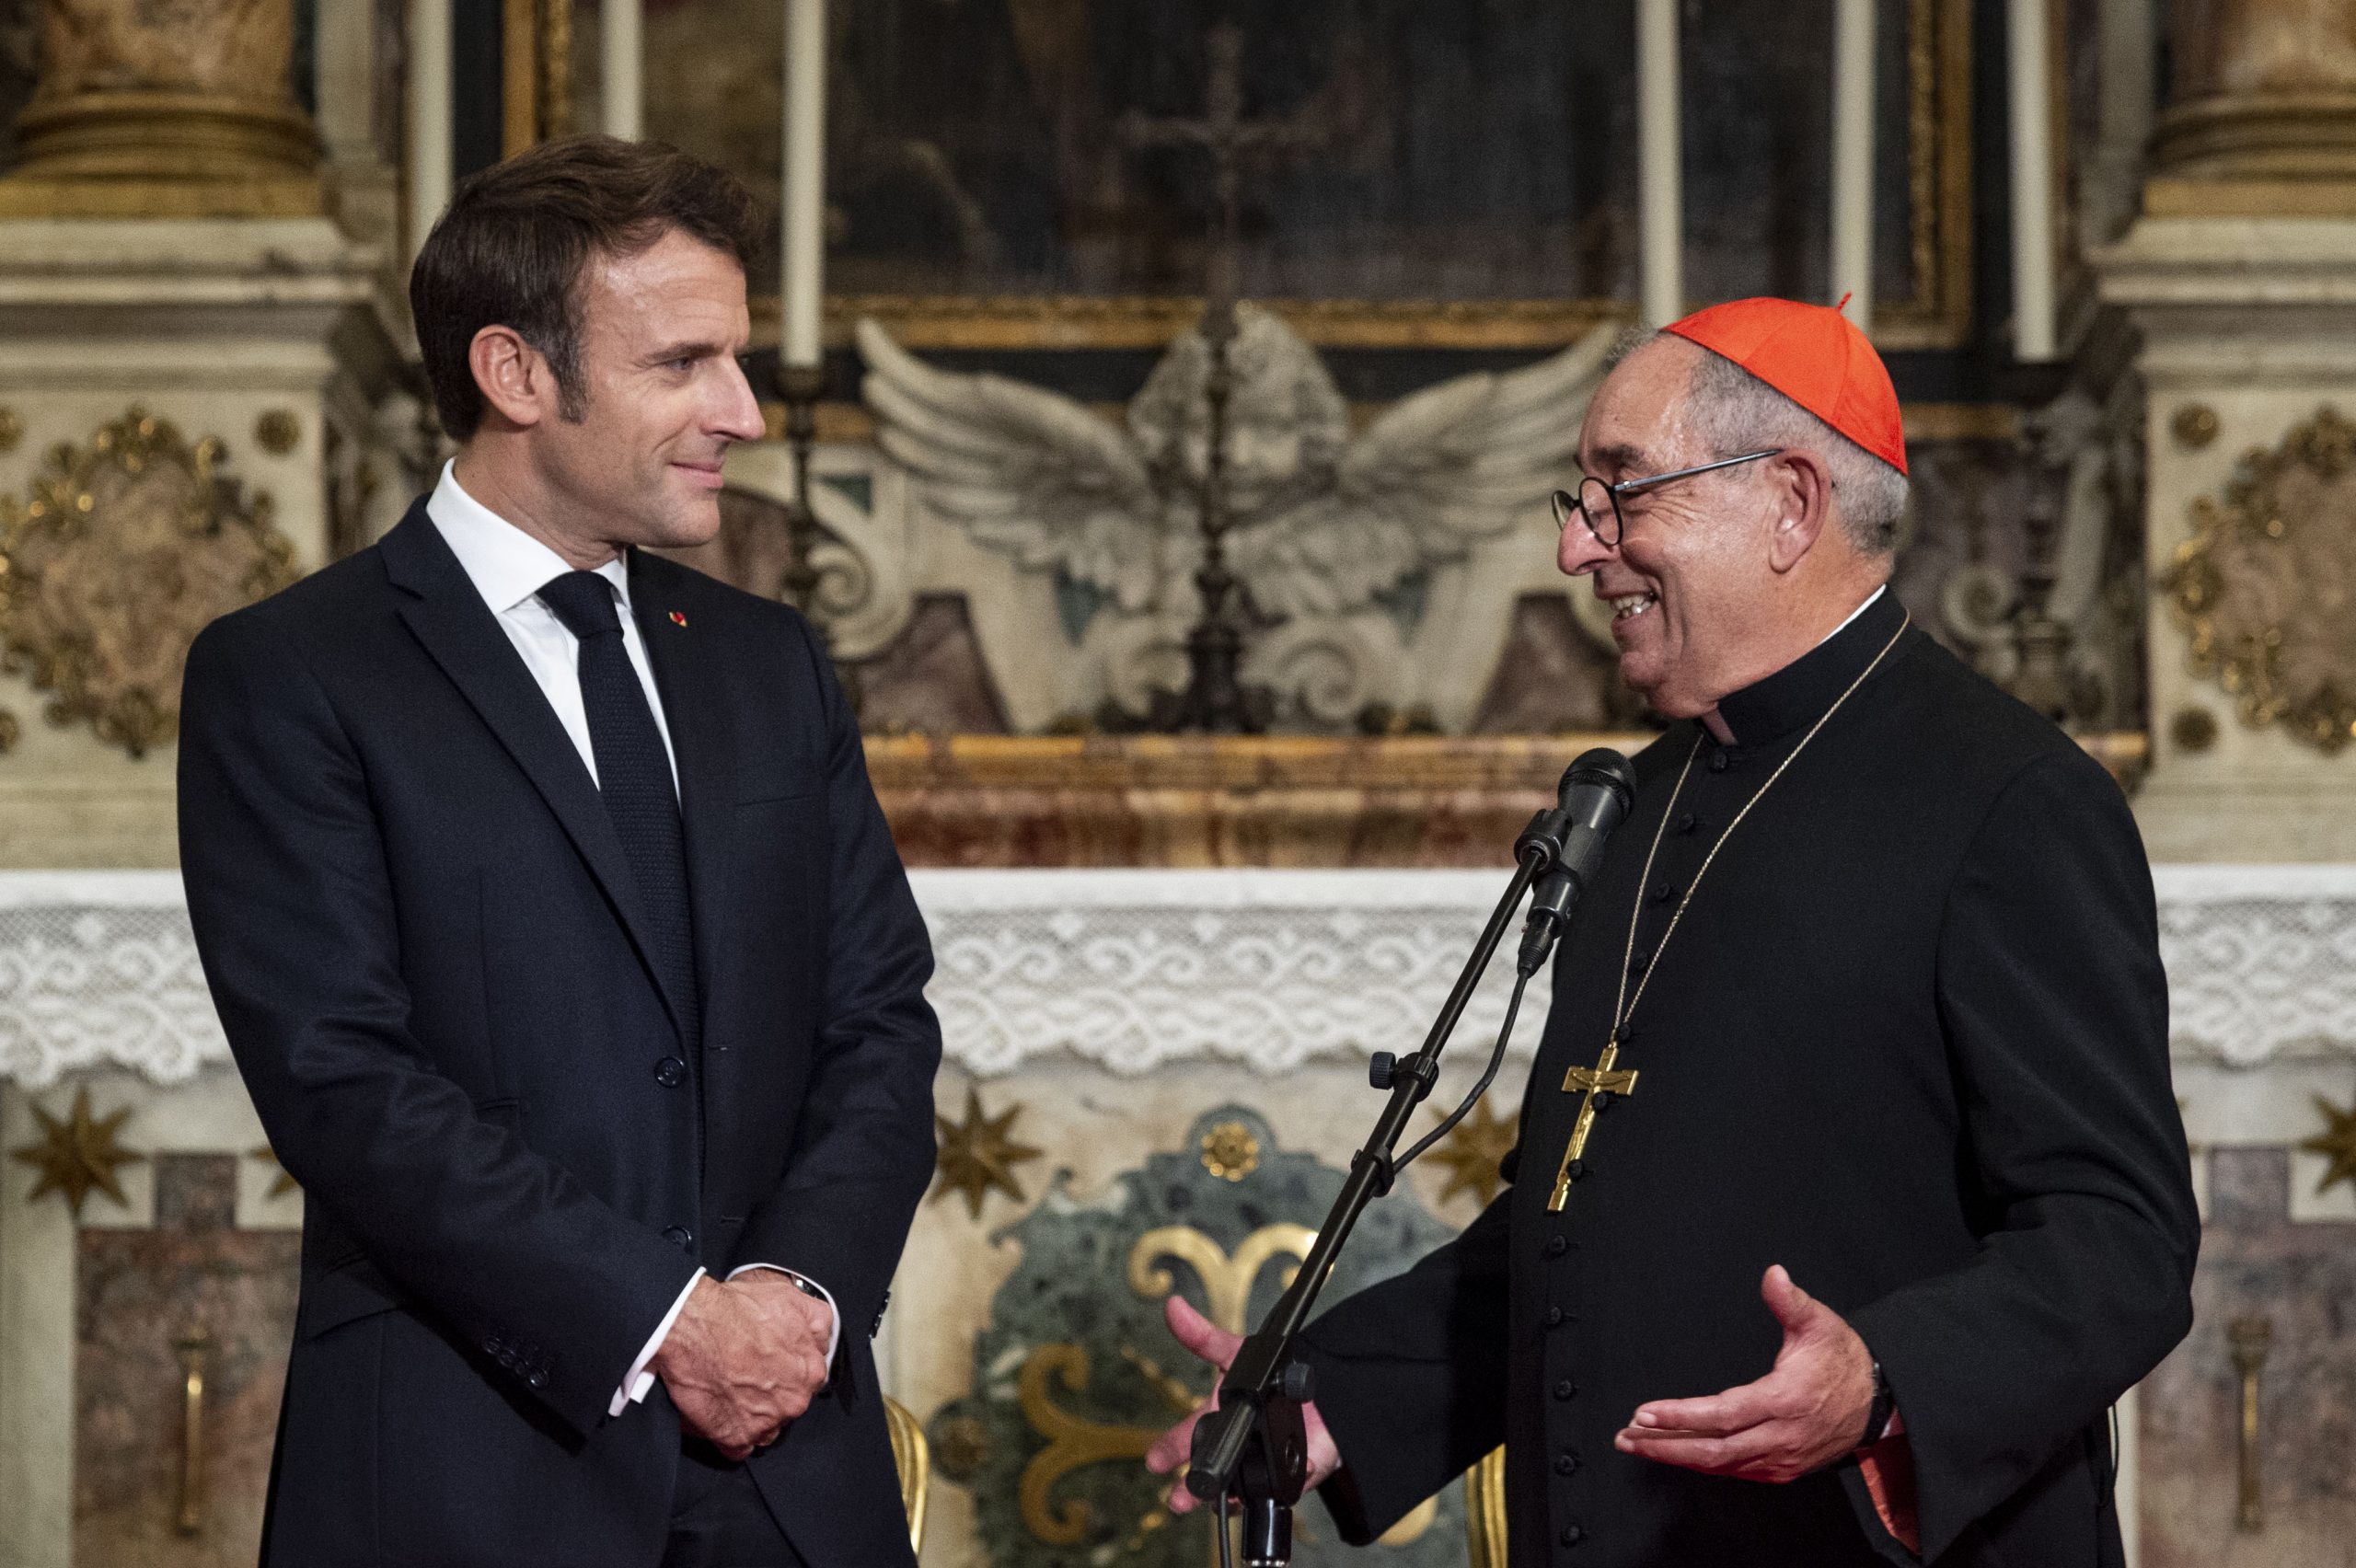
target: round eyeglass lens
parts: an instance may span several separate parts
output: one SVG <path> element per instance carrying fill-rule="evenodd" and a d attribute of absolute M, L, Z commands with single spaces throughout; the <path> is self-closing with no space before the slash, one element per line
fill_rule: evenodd
<path fill-rule="evenodd" d="M 1589 477 L 1582 479 L 1576 493 L 1576 504 L 1588 527 L 1600 542 L 1608 547 L 1616 547 L 1621 534 L 1621 520 L 1615 498 L 1607 484 L 1600 478 Z"/>

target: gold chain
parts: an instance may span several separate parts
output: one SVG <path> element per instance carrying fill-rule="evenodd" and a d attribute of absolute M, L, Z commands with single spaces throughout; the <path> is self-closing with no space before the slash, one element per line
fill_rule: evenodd
<path fill-rule="evenodd" d="M 1830 720 L 1875 671 L 1911 624 L 1910 612 L 1891 639 L 1818 721 L 1727 825 L 1714 843 L 1652 952 L 1633 998 L 1626 995 L 1637 933 L 1656 855 L 1692 765 L 1708 736 L 1703 731 L 1687 757 L 1648 851 L 1640 878 L 1631 918 L 1609 1040 L 1616 1043 L 1658 965 L 1661 956 L 1703 880 L 1727 839 Z"/>

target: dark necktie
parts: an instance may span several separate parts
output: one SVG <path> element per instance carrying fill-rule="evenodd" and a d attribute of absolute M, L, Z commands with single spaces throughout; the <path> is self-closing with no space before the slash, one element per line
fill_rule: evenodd
<path fill-rule="evenodd" d="M 681 1036 L 691 1051 L 699 1044 L 699 1011 L 682 824 L 669 756 L 640 678 L 627 653 L 612 587 L 606 579 L 592 571 L 574 571 L 551 580 L 537 595 L 579 641 L 578 672 L 601 794 L 634 878 L 661 977 L 678 1005 Z"/>

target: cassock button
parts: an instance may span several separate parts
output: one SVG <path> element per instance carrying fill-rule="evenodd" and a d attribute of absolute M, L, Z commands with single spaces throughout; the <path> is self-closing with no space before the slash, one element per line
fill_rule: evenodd
<path fill-rule="evenodd" d="M 1730 764 L 1727 751 L 1724 748 L 1719 748 L 1712 754 L 1708 766 L 1713 772 L 1722 773 L 1726 771 Z"/>
<path fill-rule="evenodd" d="M 686 1066 L 679 1058 L 666 1055 L 655 1064 L 653 1073 L 656 1081 L 664 1088 L 677 1087 L 683 1080 L 686 1075 Z"/>
<path fill-rule="evenodd" d="M 1574 1522 L 1565 1526 L 1560 1533 L 1560 1543 L 1566 1547 L 1575 1547 L 1584 1540 L 1584 1529 L 1577 1524 Z"/>
<path fill-rule="evenodd" d="M 675 1226 L 665 1229 L 663 1233 L 664 1239 L 685 1250 L 692 1251 L 694 1242 L 693 1233 L 686 1228 Z"/>
<path fill-rule="evenodd" d="M 1689 811 L 1680 815 L 1677 824 L 1677 831 L 1680 834 L 1692 834 L 1698 825 L 1699 820 L 1695 813 Z"/>
<path fill-rule="evenodd" d="M 1656 888 L 1653 896 L 1656 903 L 1665 904 L 1675 898 L 1677 891 L 1673 883 L 1664 879 Z"/>
<path fill-rule="evenodd" d="M 1560 1306 L 1550 1306 L 1546 1312 L 1544 1320 L 1547 1327 L 1552 1328 L 1560 1326 L 1567 1316 Z"/>
<path fill-rule="evenodd" d="M 1571 1379 L 1565 1378 L 1557 1381 L 1553 1387 L 1553 1395 L 1555 1400 L 1565 1401 L 1571 1400 L 1576 1392 L 1576 1386 Z"/>
<path fill-rule="evenodd" d="M 1559 1233 L 1549 1239 L 1545 1244 L 1544 1252 L 1547 1257 L 1558 1257 L 1566 1252 L 1568 1246 L 1567 1239 Z"/>
<path fill-rule="evenodd" d="M 1580 1467 L 1580 1462 L 1576 1454 L 1565 1450 L 1557 1456 L 1553 1462 L 1553 1469 L 1558 1475 L 1567 1477 L 1576 1473 Z"/>
<path fill-rule="evenodd" d="M 1652 955 L 1650 950 L 1638 950 L 1630 959 L 1628 967 L 1631 974 L 1641 974 L 1648 965 Z"/>

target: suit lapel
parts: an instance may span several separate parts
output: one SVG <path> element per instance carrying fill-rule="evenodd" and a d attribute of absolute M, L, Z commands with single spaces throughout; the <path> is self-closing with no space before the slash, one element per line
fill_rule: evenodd
<path fill-rule="evenodd" d="M 707 1025 L 715 1016 L 715 982 L 726 972 L 722 945 L 731 927 L 725 907 L 736 767 L 734 732 L 724 706 L 724 686 L 714 664 L 711 627 L 686 614 L 686 590 L 693 585 L 688 574 L 670 562 L 633 549 L 629 561 L 631 606 L 662 701 L 678 776 L 699 979 Z"/>
<path fill-rule="evenodd" d="M 468 699 L 543 798 L 613 905 L 652 981 L 663 991 L 645 919 L 621 844 L 589 771 L 541 689 L 431 520 L 422 499 L 379 546 L 391 580 L 409 595 L 398 605 L 400 616 L 444 673 Z M 662 992 L 676 1026 L 680 1014 L 678 1000 Z"/>

